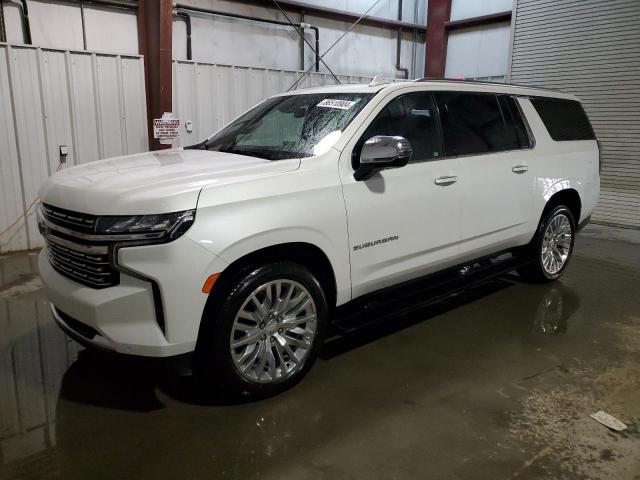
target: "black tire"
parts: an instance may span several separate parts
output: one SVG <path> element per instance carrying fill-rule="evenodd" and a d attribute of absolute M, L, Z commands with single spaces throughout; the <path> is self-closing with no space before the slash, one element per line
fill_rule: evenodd
<path fill-rule="evenodd" d="M 545 283 L 553 281 L 559 278 L 566 269 L 570 261 L 574 246 L 576 230 L 576 224 L 575 219 L 570 209 L 563 205 L 559 205 L 550 209 L 541 220 L 539 227 L 535 235 L 528 248 L 533 261 L 529 264 L 518 269 L 517 272 L 523 280 L 533 283 Z M 544 265 L 543 256 L 543 246 L 545 233 L 552 221 L 561 215 L 569 221 L 571 236 L 569 248 L 567 257 L 559 270 L 550 272 Z"/>
<path fill-rule="evenodd" d="M 287 390 L 301 380 L 313 365 L 323 342 L 327 325 L 328 305 L 324 290 L 315 275 L 306 268 L 296 263 L 283 261 L 267 264 L 257 267 L 243 269 L 227 280 L 221 289 L 214 288 L 213 294 L 217 296 L 207 307 L 196 351 L 197 370 L 210 385 L 224 389 L 232 395 L 241 395 L 245 398 L 263 398 Z M 249 379 L 242 375 L 233 360 L 230 343 L 234 322 L 239 311 L 254 291 L 264 285 L 274 280 L 285 280 L 294 282 L 304 287 L 313 300 L 316 315 L 315 332 L 311 346 L 306 352 L 302 365 L 288 377 L 263 383 Z"/>

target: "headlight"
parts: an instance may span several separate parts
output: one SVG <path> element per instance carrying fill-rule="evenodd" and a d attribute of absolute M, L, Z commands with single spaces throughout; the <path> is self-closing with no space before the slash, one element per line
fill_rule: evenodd
<path fill-rule="evenodd" d="M 101 235 L 121 235 L 128 240 L 143 239 L 152 239 L 173 240 L 179 237 L 187 231 L 193 223 L 195 219 L 195 210 L 189 210 L 185 211 L 164 214 L 143 215 L 125 216 L 102 216 L 98 218 L 96 225 L 96 234 Z"/>

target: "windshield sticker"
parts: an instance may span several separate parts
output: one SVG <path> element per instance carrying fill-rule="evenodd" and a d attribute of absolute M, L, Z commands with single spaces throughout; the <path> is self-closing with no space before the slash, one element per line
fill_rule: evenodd
<path fill-rule="evenodd" d="M 352 101 L 336 99 L 323 99 L 316 107 L 333 108 L 344 110 L 347 110 L 357 103 L 356 101 Z"/>

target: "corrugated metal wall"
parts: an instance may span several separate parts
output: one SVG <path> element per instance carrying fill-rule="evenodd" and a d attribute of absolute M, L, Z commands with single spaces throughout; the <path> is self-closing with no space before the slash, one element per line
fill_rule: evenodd
<path fill-rule="evenodd" d="M 29 46 L 0 44 L 0 253 L 42 246 L 42 241 L 35 222 L 34 205 L 40 184 L 56 169 L 107 157 L 147 150 L 146 105 L 143 62 L 143 57 L 39 48 Z M 60 145 L 69 146 L 69 153 L 66 164 L 60 167 Z"/>
<path fill-rule="evenodd" d="M 199 63 L 187 61 L 173 61 L 173 111 L 181 121 L 180 136 L 176 144 L 180 146 L 193 144 L 206 138 L 242 113 L 266 98 L 285 91 L 292 85 L 302 72 Z M 331 75 L 319 73 L 309 73 L 299 84 L 297 88 L 326 85 L 331 85 L 335 83 Z M 337 75 L 341 83 L 367 83 L 371 81 L 371 77 Z M 186 121 L 192 121 L 193 129 L 191 134 L 187 133 L 183 126 Z"/>
<path fill-rule="evenodd" d="M 581 98 L 603 146 L 602 188 L 599 204 L 593 216 L 593 222 L 640 228 L 640 1 L 634 0 L 517 0 L 511 69 L 511 82 L 559 89 L 575 94 Z"/>

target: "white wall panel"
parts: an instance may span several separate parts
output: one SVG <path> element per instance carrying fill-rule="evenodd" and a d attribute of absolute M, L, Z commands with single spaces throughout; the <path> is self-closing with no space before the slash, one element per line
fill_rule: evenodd
<path fill-rule="evenodd" d="M 145 83 L 144 74 L 144 64 L 141 57 L 120 57 L 122 77 L 121 78 L 121 88 L 124 105 L 124 115 L 126 143 L 126 152 L 140 152 L 148 150 L 148 140 Z"/>
<path fill-rule="evenodd" d="M 114 57 L 94 57 L 97 73 L 95 77 L 97 86 L 97 115 L 99 130 L 98 134 L 101 158 L 108 158 L 122 155 L 126 149 L 123 140 L 123 130 L 121 122 L 121 101 L 119 93 L 120 89 L 119 72 L 119 60 Z"/>
<path fill-rule="evenodd" d="M 83 44 L 81 13 L 77 3 L 65 2 L 39 1 L 29 0 L 28 4 L 32 41 L 34 45 L 45 45 L 49 47 L 65 49 L 82 48 Z"/>
<path fill-rule="evenodd" d="M 449 78 L 461 77 L 468 78 L 503 76 L 507 73 L 510 32 L 510 23 L 501 23 L 496 25 L 474 27 L 461 30 L 452 31 L 449 35 L 447 53 L 445 76 Z"/>
<path fill-rule="evenodd" d="M 9 79 L 8 58 L 5 51 L 0 51 L 0 206 L 0 232 L 5 232 L 0 238 L 0 249 L 15 250 L 22 248 L 27 244 L 26 229 L 22 221 L 15 222 L 21 218 L 24 210 L 19 166 L 16 160 L 18 156 L 13 114 L 11 90 Z"/>
<path fill-rule="evenodd" d="M 34 205 L 39 187 L 46 178 L 58 168 L 116 155 L 141 152 L 147 149 L 146 108 L 142 57 L 92 53 L 0 44 L 0 201 L 0 253 L 42 246 L 42 241 L 37 230 Z M 70 151 L 65 164 L 61 166 L 59 150 L 60 145 L 68 146 Z"/>
<path fill-rule="evenodd" d="M 135 11 L 108 9 L 89 4 L 85 6 L 85 18 L 87 42 L 87 49 L 97 51 L 116 52 L 120 54 L 137 55 L 139 52 L 138 43 L 137 16 Z"/>
<path fill-rule="evenodd" d="M 73 55 L 69 54 L 67 67 L 71 100 L 70 104 L 73 114 L 72 124 L 74 133 L 76 153 L 76 164 L 84 163 L 101 158 L 101 143 L 98 136 L 100 128 L 100 119 L 97 113 L 97 87 L 94 82 L 94 69 L 91 55 Z"/>
<path fill-rule="evenodd" d="M 39 51 L 35 49 L 10 48 L 7 53 L 9 58 L 10 76 L 13 98 L 15 125 L 19 150 L 19 163 L 22 175 L 22 181 L 23 193 L 26 203 L 28 223 L 27 228 L 27 237 L 32 246 L 37 232 L 33 208 L 29 209 L 36 197 L 39 186 L 47 177 L 49 173 L 46 145 L 46 140 L 42 110 L 42 101 L 39 78 Z"/>
<path fill-rule="evenodd" d="M 301 39 L 292 27 L 259 23 L 225 17 L 192 13 L 192 49 L 194 62 L 241 65 L 263 68 L 290 70 L 301 69 Z M 355 75 L 369 75 L 382 74 L 388 77 L 400 77 L 403 73 L 396 71 L 396 31 L 378 27 L 358 25 L 341 40 L 324 58 L 333 72 L 344 72 Z M 180 3 L 224 11 L 283 21 L 287 21 L 272 5 L 258 6 L 220 0 L 184 0 Z M 320 49 L 323 53 L 351 26 L 351 22 L 343 22 L 306 15 L 303 20 L 320 29 Z M 403 5 L 403 21 L 425 25 L 426 0 L 404 0 Z M 186 32 L 184 19 L 175 18 L 173 25 L 173 59 L 186 59 Z M 324 0 L 320 5 L 349 11 L 357 14 L 364 13 L 372 4 L 373 0 Z M 386 0 L 381 2 L 371 11 L 370 15 L 393 19 L 397 18 L 398 0 Z M 410 69 L 414 62 L 412 32 L 404 32 L 402 44 L 401 65 Z M 421 77 L 424 70 L 424 35 L 418 35 L 415 50 L 415 77 Z M 314 63 L 314 54 L 306 44 L 304 50 L 305 69 Z M 313 45 L 315 41 L 313 32 L 307 29 L 305 38 Z M 288 13 L 294 23 L 301 22 L 300 14 Z M 321 64 L 321 72 L 327 72 L 326 68 Z"/>
<path fill-rule="evenodd" d="M 173 111 L 181 121 L 180 136 L 175 145 L 190 145 L 206 138 L 245 111 L 270 96 L 286 91 L 302 73 L 298 71 L 276 70 L 201 63 L 173 60 Z M 300 82 L 299 88 L 324 85 L 331 85 L 335 83 L 331 75 L 320 73 L 311 73 Z M 341 83 L 364 83 L 370 81 L 372 77 L 338 75 Z M 193 132 L 188 134 L 183 126 L 187 120 L 193 123 Z"/>
<path fill-rule="evenodd" d="M 28 0 L 29 14 L 33 44 L 38 46 L 63 49 L 83 49 L 82 23 L 79 2 L 75 1 L 45 0 Z M 88 50 L 131 55 L 137 55 L 139 51 L 136 12 L 127 10 L 103 7 L 88 3 L 85 7 L 85 30 Z M 14 44 L 25 44 L 22 26 L 21 10 L 18 3 L 5 1 L 4 5 L 7 41 Z"/>

